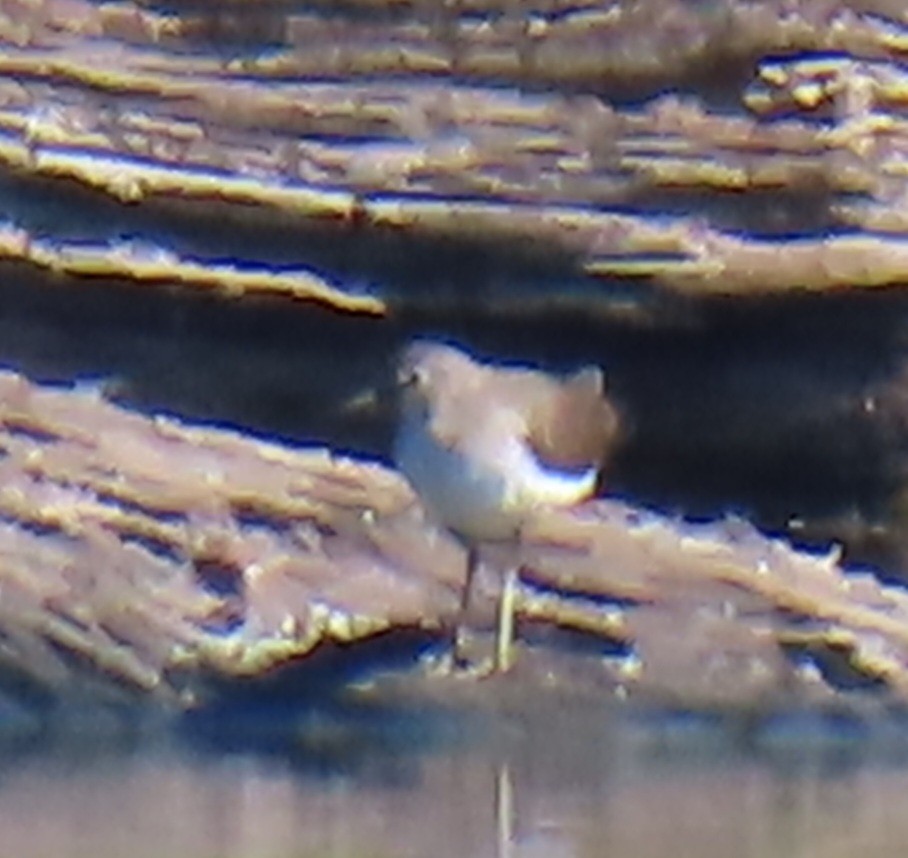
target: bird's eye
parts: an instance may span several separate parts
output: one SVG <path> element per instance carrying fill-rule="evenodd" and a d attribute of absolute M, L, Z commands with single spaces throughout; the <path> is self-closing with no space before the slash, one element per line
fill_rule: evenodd
<path fill-rule="evenodd" d="M 399 380 L 401 387 L 423 387 L 426 381 L 426 374 L 422 369 L 416 368 L 408 368 L 400 373 Z"/>

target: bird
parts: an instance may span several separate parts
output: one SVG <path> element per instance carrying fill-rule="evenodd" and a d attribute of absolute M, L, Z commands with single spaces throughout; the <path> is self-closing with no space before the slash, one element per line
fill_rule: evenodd
<path fill-rule="evenodd" d="M 562 378 L 527 366 L 484 363 L 453 344 L 419 339 L 408 344 L 399 357 L 397 377 L 399 403 L 393 453 L 396 464 L 412 486 L 432 519 L 455 535 L 467 550 L 467 565 L 460 617 L 466 617 L 481 546 L 490 543 L 519 543 L 522 527 L 540 507 L 570 507 L 594 495 L 602 467 L 616 445 L 620 432 L 619 413 L 605 393 L 605 376 L 599 367 L 588 366 Z M 513 666 L 514 606 L 520 570 L 513 568 L 506 570 L 498 607 L 494 670 L 504 673 Z M 461 636 L 455 636 L 455 658 Z"/>

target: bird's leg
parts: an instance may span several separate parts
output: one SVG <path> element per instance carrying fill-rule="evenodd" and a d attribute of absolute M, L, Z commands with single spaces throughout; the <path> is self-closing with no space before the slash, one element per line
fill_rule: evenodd
<path fill-rule="evenodd" d="M 522 568 L 522 532 L 518 530 L 513 547 L 514 549 L 503 575 L 496 630 L 495 671 L 499 673 L 506 673 L 513 667 L 515 659 L 515 636 L 516 614 L 520 592 L 520 576 Z"/>
<path fill-rule="evenodd" d="M 499 597 L 496 626 L 494 657 L 478 670 L 480 674 L 493 673 L 506 673 L 513 667 L 514 659 L 515 620 L 519 588 L 520 565 L 516 558 L 507 565 L 503 576 L 501 593 Z M 455 665 L 464 666 L 470 664 L 470 658 L 466 651 L 466 632 L 474 587 L 480 560 L 479 551 L 471 545 L 467 550 L 466 563 L 466 574 L 459 615 L 453 642 L 453 661 Z"/>
<path fill-rule="evenodd" d="M 503 576 L 502 590 L 500 595 L 496 636 L 495 671 L 501 673 L 506 673 L 512 668 L 514 660 L 514 640 L 515 612 L 519 583 L 519 567 L 510 563 Z"/>
<path fill-rule="evenodd" d="M 479 555 L 477 549 L 473 546 L 467 546 L 466 559 L 465 581 L 462 593 L 459 615 L 454 635 L 453 648 L 453 659 L 455 665 L 465 665 L 468 661 L 464 648 L 465 627 L 467 626 L 472 592 L 479 563 Z"/>

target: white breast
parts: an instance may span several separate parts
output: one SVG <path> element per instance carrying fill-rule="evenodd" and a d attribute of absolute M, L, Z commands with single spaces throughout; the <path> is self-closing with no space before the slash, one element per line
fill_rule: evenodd
<path fill-rule="evenodd" d="M 443 525 L 471 541 L 502 540 L 514 537 L 528 511 L 538 505 L 571 505 L 590 495 L 594 491 L 597 473 L 594 467 L 577 474 L 544 467 L 521 438 L 511 414 L 490 413 L 460 448 L 450 449 L 437 441 L 418 414 L 404 414 L 395 441 L 395 456 L 397 463 L 434 517 Z"/>
<path fill-rule="evenodd" d="M 593 467 L 577 472 L 563 471 L 547 467 L 540 462 L 530 447 L 519 439 L 511 439 L 507 446 L 507 454 L 504 460 L 507 464 L 507 491 L 506 504 L 525 507 L 539 505 L 568 506 L 580 502 L 594 493 L 597 479 L 597 469 Z"/>

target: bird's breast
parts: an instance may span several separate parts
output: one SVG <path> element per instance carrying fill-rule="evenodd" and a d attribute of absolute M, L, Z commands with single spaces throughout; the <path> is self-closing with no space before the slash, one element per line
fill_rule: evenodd
<path fill-rule="evenodd" d="M 514 538 L 529 510 L 542 505 L 572 505 L 592 494 L 596 481 L 596 468 L 580 472 L 564 472 L 543 466 L 523 439 L 514 432 L 495 431 L 497 422 L 490 420 L 484 427 L 480 426 L 463 446 L 445 446 L 435 437 L 426 421 L 415 415 L 404 415 L 395 438 L 395 459 L 431 514 L 442 524 L 469 541 L 495 541 Z"/>

